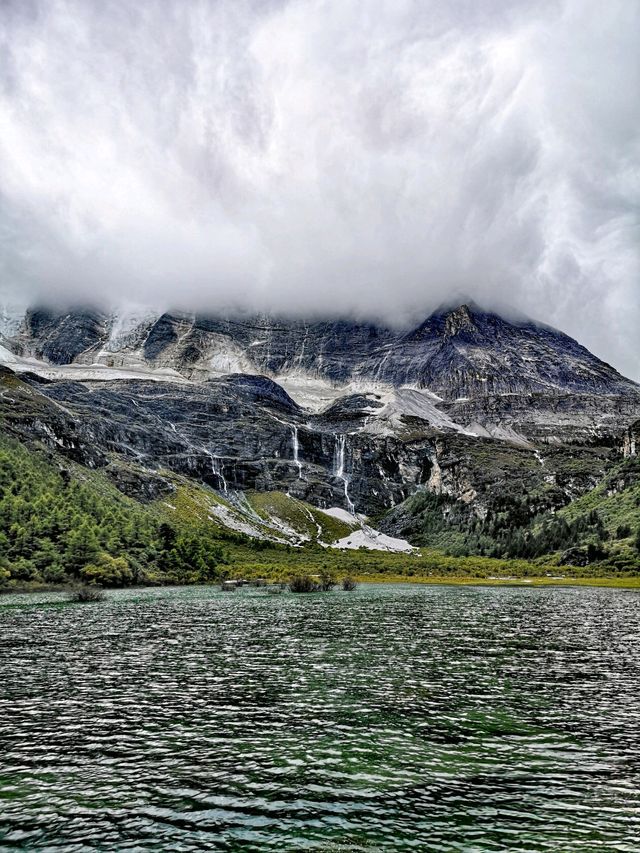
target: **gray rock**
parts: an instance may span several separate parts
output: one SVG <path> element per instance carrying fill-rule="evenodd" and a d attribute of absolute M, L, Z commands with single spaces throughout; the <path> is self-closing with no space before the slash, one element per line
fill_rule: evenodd
<path fill-rule="evenodd" d="M 592 487 L 621 452 L 634 453 L 637 426 L 626 428 L 640 416 L 640 389 L 561 332 L 526 321 L 509 321 L 471 305 L 442 309 L 408 332 L 348 321 L 288 321 L 275 318 L 223 318 L 168 314 L 147 319 L 120 335 L 118 319 L 90 311 L 62 313 L 41 310 L 28 313 L 22 331 L 7 343 L 17 352 L 58 363 L 142 364 L 150 369 L 171 367 L 188 380 L 179 382 L 121 379 L 110 381 L 48 381 L 28 373 L 1 372 L 0 418 L 12 433 L 90 467 L 103 467 L 123 492 L 150 501 L 170 488 L 164 470 L 187 476 L 218 490 L 282 490 L 321 507 L 340 506 L 378 517 L 421 489 L 455 503 L 470 519 L 492 513 L 504 497 L 535 496 L 531 511 L 558 507 Z M 321 413 L 305 410 L 278 384 L 277 377 L 302 375 L 345 384 L 344 393 Z M 387 390 L 405 385 L 429 388 L 442 399 L 434 398 L 433 411 L 440 419 L 400 413 L 381 421 Z M 399 533 L 404 522 L 400 510 L 381 523 L 386 532 Z M 365 392 L 348 384 L 359 382 L 374 390 Z"/>

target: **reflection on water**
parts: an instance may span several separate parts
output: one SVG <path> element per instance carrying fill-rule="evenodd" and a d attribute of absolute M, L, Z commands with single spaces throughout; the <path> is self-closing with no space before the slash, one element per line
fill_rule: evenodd
<path fill-rule="evenodd" d="M 640 597 L 634 592 L 609 590 L 424 587 L 385 586 L 308 596 L 270 596 L 256 590 L 224 594 L 208 588 L 113 592 L 105 604 L 63 604 L 57 595 L 0 597 L 0 850 L 234 851 L 302 850 L 369 851 L 638 851 L 640 834 Z"/>

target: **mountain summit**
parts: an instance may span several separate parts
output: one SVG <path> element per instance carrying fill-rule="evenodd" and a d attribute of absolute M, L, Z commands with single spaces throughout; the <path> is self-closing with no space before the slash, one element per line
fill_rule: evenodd
<path fill-rule="evenodd" d="M 232 373 L 265 374 L 275 379 L 295 377 L 327 381 L 333 384 L 371 383 L 431 390 L 444 400 L 539 392 L 607 395 L 638 394 L 639 387 L 564 333 L 529 321 L 513 322 L 470 303 L 437 310 L 415 329 L 399 331 L 377 325 L 341 320 L 301 321 L 275 317 L 241 318 L 170 314 L 128 317 L 110 316 L 87 310 L 63 313 L 40 309 L 28 312 L 18 331 L 0 341 L 5 350 L 5 359 L 38 373 L 48 366 L 80 365 L 111 369 L 111 378 L 117 378 L 117 371 L 172 372 L 187 379 L 200 380 Z"/>

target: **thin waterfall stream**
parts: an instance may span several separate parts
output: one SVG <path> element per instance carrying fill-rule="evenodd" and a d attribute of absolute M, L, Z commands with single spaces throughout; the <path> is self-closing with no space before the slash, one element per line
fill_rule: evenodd
<path fill-rule="evenodd" d="M 210 455 L 212 473 L 218 478 L 222 485 L 223 490 L 226 494 L 228 491 L 228 485 L 224 475 L 223 466 L 222 462 L 219 457 L 215 456 L 213 453 L 209 452 L 209 457 Z"/>
<path fill-rule="evenodd" d="M 293 460 L 298 469 L 298 478 L 303 480 L 302 469 L 302 464 L 299 458 L 299 450 L 298 427 L 294 425 L 292 428 L 293 459 Z"/>
<path fill-rule="evenodd" d="M 342 434 L 336 437 L 336 443 L 334 453 L 334 476 L 338 479 L 342 481 L 344 488 L 344 493 L 347 504 L 348 510 L 350 514 L 355 515 L 355 506 L 349 494 L 349 477 L 346 472 L 345 467 L 346 434 Z"/>

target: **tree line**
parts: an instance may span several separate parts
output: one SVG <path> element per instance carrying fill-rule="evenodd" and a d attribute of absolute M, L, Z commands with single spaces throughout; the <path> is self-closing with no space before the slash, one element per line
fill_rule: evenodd
<path fill-rule="evenodd" d="M 16 442 L 3 437 L 0 441 L 0 583 L 62 583 L 78 580 L 109 586 L 154 582 L 165 583 L 205 582 L 219 577 L 227 558 L 222 546 L 203 525 L 172 524 L 162 519 L 152 510 L 125 497 L 109 484 L 90 475 L 80 479 Z"/>

